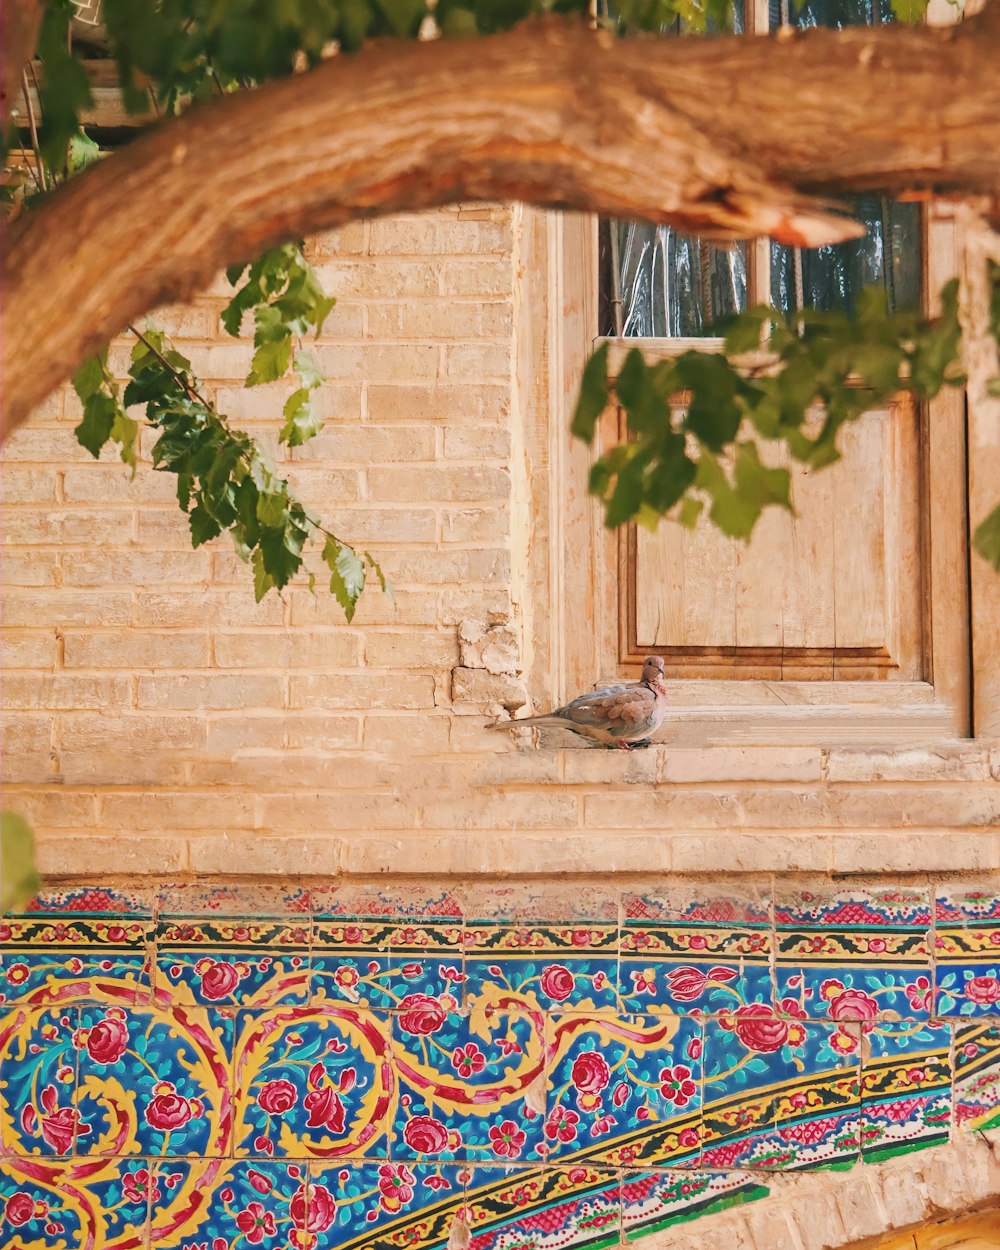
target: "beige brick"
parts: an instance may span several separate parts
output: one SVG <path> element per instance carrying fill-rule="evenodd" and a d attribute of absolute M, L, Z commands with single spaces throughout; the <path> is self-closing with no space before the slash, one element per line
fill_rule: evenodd
<path fill-rule="evenodd" d="M 186 517 L 176 505 L 168 509 L 159 508 L 141 509 L 136 513 L 137 529 L 137 544 L 144 551 L 163 549 L 177 551 L 188 551 L 192 550 L 189 524 Z M 208 550 L 214 551 L 219 546 L 217 541 L 209 545 Z"/>
<path fill-rule="evenodd" d="M 503 589 L 486 590 L 448 587 L 443 590 L 440 596 L 438 615 L 441 625 L 458 626 L 469 620 L 482 622 L 484 626 L 505 624 L 511 619 L 512 609 L 508 591 Z"/>
<path fill-rule="evenodd" d="M 511 244 L 510 225 L 490 222 L 450 222 L 424 214 L 405 217 L 393 217 L 371 222 L 370 250 L 373 254 L 385 256 L 451 253 L 465 255 L 491 253 L 508 254 Z"/>
<path fill-rule="evenodd" d="M 64 556 L 62 560 L 62 579 L 65 586 L 148 586 L 161 586 L 173 584 L 189 590 L 200 584 L 207 585 L 210 575 L 210 557 L 206 550 L 179 552 L 133 550 L 106 552 L 92 555 L 79 553 Z M 252 574 L 247 570 L 247 580 L 252 584 Z"/>
<path fill-rule="evenodd" d="M 213 642 L 215 661 L 220 668 L 280 669 L 311 668 L 341 668 L 359 664 L 365 637 L 359 633 L 329 629 L 324 631 L 266 632 L 262 630 L 215 634 Z"/>
<path fill-rule="evenodd" d="M 131 594 L 102 591 L 99 595 L 92 592 L 30 591 L 6 589 L 4 596 L 4 621 L 7 626 L 36 626 L 42 622 L 65 626 L 116 626 L 128 624 L 131 616 Z"/>
<path fill-rule="evenodd" d="M 296 387 L 292 379 L 264 387 L 245 388 L 241 386 L 223 385 L 215 387 L 215 400 L 220 410 L 242 429 L 252 430 L 256 441 L 267 431 L 271 440 L 270 451 L 277 447 L 277 437 L 282 419 L 282 409 L 286 398 Z M 346 383 L 330 378 L 314 393 L 313 408 L 324 420 L 359 420 L 362 412 L 362 382 Z"/>
<path fill-rule="evenodd" d="M 513 276 L 511 263 L 507 258 L 488 260 L 449 258 L 440 266 L 441 288 L 445 294 L 455 296 L 503 296 L 512 294 Z"/>
<path fill-rule="evenodd" d="M 31 427 L 58 421 L 62 418 L 65 394 L 69 391 L 69 387 L 65 386 L 56 389 L 32 410 L 29 422 Z"/>
<path fill-rule="evenodd" d="M 369 300 L 414 299 L 438 296 L 440 284 L 440 263 L 426 260 L 408 261 L 397 260 L 389 267 L 377 258 L 339 260 L 317 266 L 317 271 L 327 293 L 338 297 L 338 308 L 342 300 L 363 297 Z"/>
<path fill-rule="evenodd" d="M 5 677 L 0 692 L 3 707 L 13 709 L 51 709 L 121 708 L 131 706 L 131 689 L 128 677 L 100 677 L 38 674 L 30 676 L 12 674 Z"/>
<path fill-rule="evenodd" d="M 409 379 L 430 381 L 438 377 L 440 347 L 435 344 L 366 342 L 316 346 L 312 350 L 325 374 L 340 381 L 363 381 L 382 382 Z"/>
<path fill-rule="evenodd" d="M 435 453 L 435 431 L 428 427 L 409 427 L 400 425 L 387 428 L 373 426 L 349 427 L 330 427 L 293 452 L 297 460 L 325 460 L 335 464 L 354 464 L 371 465 L 405 463 L 416 461 L 433 461 Z"/>
<path fill-rule="evenodd" d="M 557 756 L 561 765 L 562 780 L 569 785 L 589 785 L 607 783 L 619 783 L 648 785 L 655 782 L 659 765 L 658 752 L 654 749 L 645 749 L 628 752 L 587 747 L 572 750 L 568 749 L 559 751 Z M 551 752 L 526 752 L 529 759 L 550 756 Z"/>
<path fill-rule="evenodd" d="M 433 715 L 427 714 L 399 715 L 388 713 L 382 715 L 369 715 L 365 717 L 363 732 L 363 743 L 365 750 L 397 758 L 423 754 L 443 754 L 448 751 L 449 733 L 449 718 L 442 714 Z"/>
<path fill-rule="evenodd" d="M 178 710 L 201 709 L 248 709 L 264 707 L 281 707 L 284 702 L 284 677 L 268 675 L 224 674 L 205 676 L 195 674 L 182 676 L 139 676 L 138 682 L 137 706 L 141 709 L 167 709 Z"/>
<path fill-rule="evenodd" d="M 504 426 L 495 422 L 487 424 L 467 422 L 444 428 L 444 454 L 446 459 L 482 461 L 495 461 L 506 464 L 511 454 L 511 438 L 509 430 Z"/>
<path fill-rule="evenodd" d="M 746 747 L 726 746 L 694 749 L 672 748 L 662 751 L 661 781 L 671 783 L 686 783 L 748 781 L 770 782 L 775 781 L 801 782 L 820 781 L 822 760 L 820 749 L 787 747 Z"/>
<path fill-rule="evenodd" d="M 224 716 L 213 716 L 205 722 L 206 742 L 206 751 L 209 756 L 220 756 L 228 757 L 231 753 L 244 750 L 280 749 L 286 742 L 286 714 L 276 712 L 272 714 L 251 714 L 243 713 Z"/>
<path fill-rule="evenodd" d="M 58 776 L 62 784 L 74 786 L 165 786 L 180 788 L 187 784 L 187 761 L 190 757 L 187 751 L 143 750 L 125 748 L 117 751 L 109 744 L 102 744 L 101 748 L 91 752 L 60 752 L 56 760 Z"/>
<path fill-rule="evenodd" d="M 171 339 L 184 340 L 203 340 L 223 333 L 217 317 L 209 306 L 188 304 L 180 306 L 170 306 L 159 308 L 148 314 L 149 322 Z"/>
<path fill-rule="evenodd" d="M 21 549 L 9 548 L 4 550 L 0 559 L 0 577 L 7 593 L 13 586 L 53 586 L 58 584 L 61 579 L 61 558 L 57 551 L 45 551 L 34 548 Z"/>
<path fill-rule="evenodd" d="M 369 250 L 367 242 L 368 226 L 365 221 L 354 221 L 334 230 L 325 232 L 309 240 L 306 253 L 310 259 L 332 256 L 337 257 L 348 255 L 363 254 Z"/>
<path fill-rule="evenodd" d="M 125 503 L 147 504 L 156 502 L 165 504 L 172 503 L 176 509 L 176 476 L 153 470 L 149 464 L 140 465 L 134 478 L 126 465 L 107 466 L 95 462 L 85 466 L 65 470 L 63 474 L 63 497 L 69 503 L 92 503 L 96 504 Z"/>
<path fill-rule="evenodd" d="M 389 544 L 434 544 L 437 534 L 438 525 L 436 513 L 429 508 L 420 508 L 408 505 L 397 508 L 372 506 L 360 504 L 349 508 L 329 508 L 324 511 L 324 522 L 327 527 L 353 544 L 363 543 L 373 548 L 373 553 Z"/>
<path fill-rule="evenodd" d="M 869 872 L 888 873 L 993 870 L 1000 868 L 1000 842 L 996 833 L 991 831 L 965 832 L 953 829 L 911 830 L 901 831 L 890 826 L 862 833 L 837 833 L 833 839 L 833 871 L 846 873 Z"/>
<path fill-rule="evenodd" d="M 370 337 L 392 339 L 457 339 L 510 337 L 512 330 L 512 314 L 510 304 L 494 305 L 484 304 L 480 301 L 461 302 L 440 300 L 426 303 L 372 304 L 368 316 L 368 333 Z"/>
<path fill-rule="evenodd" d="M 259 603 L 254 602 L 252 581 L 248 580 L 246 590 L 221 592 L 198 590 L 186 593 L 179 592 L 161 593 L 140 590 L 136 595 L 136 624 L 141 627 L 166 628 L 173 627 L 190 628 L 192 624 L 210 623 L 217 629 L 246 625 L 277 625 L 283 622 L 283 602 L 273 593 Z"/>
<path fill-rule="evenodd" d="M 570 793 L 546 793 L 542 791 L 521 792 L 506 790 L 489 793 L 475 792 L 423 797 L 420 804 L 421 828 L 446 830 L 489 829 L 576 829 L 580 822 L 580 810 L 577 795 Z"/>
<path fill-rule="evenodd" d="M 417 630 L 405 632 L 373 632 L 368 635 L 365 647 L 365 661 L 368 666 L 407 670 L 437 667 L 450 667 L 458 663 L 458 643 L 454 633 L 443 633 Z"/>
<path fill-rule="evenodd" d="M 290 677 L 290 708 L 370 709 L 383 708 L 401 709 L 430 708 L 434 706 L 434 684 L 431 676 L 400 674 L 387 679 L 384 675 L 358 674 L 295 676 Z"/>
<path fill-rule="evenodd" d="M 63 762 L 67 755 L 93 753 L 103 750 L 113 756 L 125 752 L 143 753 L 172 750 L 185 752 L 204 751 L 206 743 L 206 726 L 203 718 L 171 715 L 152 716 L 147 713 L 134 712 L 126 715 L 110 713 L 62 713 L 58 718 L 59 743 Z"/>
<path fill-rule="evenodd" d="M 233 863 L 238 863 L 244 873 L 300 878 L 308 875 L 337 876 L 342 870 L 343 846 L 341 839 L 327 836 L 282 836 L 208 834 L 191 838 L 187 845 L 190 869 L 195 873 L 224 875 L 231 872 Z"/>
<path fill-rule="evenodd" d="M 510 552 L 494 548 L 449 548 L 437 551 L 401 550 L 379 552 L 379 562 L 385 575 L 393 585 L 436 585 L 462 583 L 490 583 L 508 584 L 510 575 Z"/>
<path fill-rule="evenodd" d="M 378 625 L 435 625 L 437 620 L 437 597 L 434 592 L 409 590 L 395 586 L 393 595 L 383 594 L 377 585 L 368 584 L 357 604 L 353 625 L 359 627 Z M 292 590 L 288 596 L 291 606 L 291 621 L 293 626 L 309 628 L 321 625 L 345 625 L 344 612 L 333 596 L 318 590 L 315 597 L 304 590 Z"/>
<path fill-rule="evenodd" d="M 21 752 L 5 750 L 0 761 L 0 778 L 5 786 L 21 784 L 34 785 L 54 783 L 60 780 L 58 772 L 58 759 L 54 752 L 47 750 L 40 752 Z"/>
<path fill-rule="evenodd" d="M 226 786 L 250 788 L 255 791 L 284 791 L 293 785 L 298 789 L 323 790 L 330 792 L 361 789 L 386 785 L 398 779 L 398 772 L 393 765 L 344 750 L 321 753 L 283 749 L 279 751 L 247 751 L 234 758 L 222 760 L 192 760 L 189 766 L 189 779 L 192 786 Z M 304 799 L 307 805 L 316 796 L 305 794 Z"/>
<path fill-rule="evenodd" d="M 51 669 L 55 666 L 57 655 L 56 636 L 54 628 L 34 630 L 21 630 L 5 629 L 0 636 L 0 669 Z"/>
<path fill-rule="evenodd" d="M 120 829 L 128 832 L 153 830 L 207 830 L 219 832 L 229 829 L 250 829 L 254 827 L 253 798 L 235 790 L 216 790 L 181 793 L 148 791 L 99 795 L 99 823 L 103 829 Z"/>
<path fill-rule="evenodd" d="M 3 463 L 24 462 L 35 462 L 45 464 L 81 462 L 92 459 L 90 453 L 80 445 L 70 428 L 39 428 L 30 423 L 12 431 L 3 446 Z"/>
<path fill-rule="evenodd" d="M 7 785 L 4 794 L 4 807 L 25 819 L 36 833 L 52 828 L 88 828 L 95 825 L 97 802 L 93 795 L 64 790 L 58 787 L 49 787 L 43 790 L 28 790 Z"/>
<path fill-rule="evenodd" d="M 92 880 L 104 880 L 111 874 L 130 875 L 172 874 L 186 868 L 186 844 L 179 838 L 82 836 L 68 837 L 64 835 L 54 836 L 43 834 L 36 836 L 37 865 L 41 875 L 48 877 L 79 877 Z"/>
<path fill-rule="evenodd" d="M 332 716 L 319 709 L 293 711 L 285 714 L 283 720 L 286 730 L 287 747 L 294 749 L 315 750 L 328 750 L 349 749 L 361 744 L 361 721 L 359 716 Z"/>
<path fill-rule="evenodd" d="M 58 472 L 49 466 L 37 467 L 21 466 L 15 462 L 2 464 L 0 468 L 0 488 L 5 505 L 20 503 L 39 503 L 52 504 L 57 498 Z"/>
<path fill-rule="evenodd" d="M 832 869 L 834 850 L 839 844 L 839 835 L 818 834 L 804 831 L 789 834 L 758 833 L 706 832 L 700 835 L 651 833 L 649 837 L 667 837 L 671 843 L 674 871 L 681 873 L 772 872 L 827 872 Z M 588 814 L 585 822 L 592 828 Z"/>
<path fill-rule="evenodd" d="M 18 710 L 6 712 L 0 725 L 0 766 L 4 763 L 7 756 L 19 753 L 47 753 L 51 747 L 54 717 L 49 714 L 23 712 Z"/>
<path fill-rule="evenodd" d="M 473 508 L 447 509 L 442 512 L 442 539 L 448 543 L 499 543 L 509 540 L 511 531 L 510 517 L 507 509 Z"/>
<path fill-rule="evenodd" d="M 471 376 L 489 381 L 494 381 L 510 377 L 512 344 L 504 342 L 480 342 L 476 343 L 451 343 L 444 347 L 444 377 L 464 379 Z"/>
<path fill-rule="evenodd" d="M 334 830 L 399 829 L 412 830 L 415 824 L 415 805 L 409 797 L 396 794 L 375 794 L 356 790 L 348 796 L 340 789 L 323 794 L 267 795 L 258 798 L 258 827 L 263 830 L 295 833 Z"/>
<path fill-rule="evenodd" d="M 390 384 L 371 384 L 367 390 L 368 420 L 374 422 L 399 420 L 410 421 L 443 421 L 459 419 L 477 419 L 500 420 L 510 416 L 510 386 L 499 384 L 447 382 L 430 386 L 401 381 Z"/>
<path fill-rule="evenodd" d="M 451 697 L 455 711 L 467 715 L 498 715 L 501 709 L 513 712 L 526 705 L 527 694 L 523 682 L 518 678 L 502 674 L 493 674 L 481 669 L 457 667 L 452 672 Z"/>
<path fill-rule="evenodd" d="M 989 780 L 988 751 L 968 746 L 942 746 L 933 748 L 912 748 L 894 751 L 864 750 L 831 750 L 828 754 L 827 777 L 830 782 L 887 782 L 902 781 Z"/>
<path fill-rule="evenodd" d="M 77 547 L 104 544 L 124 545 L 131 540 L 132 526 L 132 512 L 122 509 L 115 511 L 99 511 L 83 508 L 37 511 L 20 507 L 5 509 L 3 536 L 4 545 Z"/>
<path fill-rule="evenodd" d="M 107 668 L 129 670 L 207 667 L 210 663 L 209 634 L 188 631 L 155 633 L 143 630 L 104 630 L 96 632 L 67 631 L 64 637 L 64 666 L 68 668 Z"/>
<path fill-rule="evenodd" d="M 298 461 L 282 465 L 280 471 L 296 495 L 306 504 L 319 513 L 322 520 L 324 505 L 331 504 L 335 506 L 359 500 L 362 496 L 360 473 L 355 470 L 342 470 L 325 465 L 321 467 L 310 461 Z"/>

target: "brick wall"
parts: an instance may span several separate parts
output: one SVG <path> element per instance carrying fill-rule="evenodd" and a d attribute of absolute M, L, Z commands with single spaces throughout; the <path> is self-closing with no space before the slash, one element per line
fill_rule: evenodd
<path fill-rule="evenodd" d="M 944 871 L 997 868 L 1000 758 L 985 745 L 952 743 L 894 753 L 757 746 L 653 750 L 638 755 L 529 748 L 483 729 L 484 721 L 547 689 L 523 662 L 531 647 L 527 618 L 544 619 L 549 605 L 527 596 L 527 561 L 546 549 L 544 524 L 528 525 L 527 498 L 542 467 L 519 395 L 516 312 L 523 311 L 519 210 L 458 207 L 431 215 L 359 224 L 312 243 L 312 254 L 337 302 L 318 349 L 329 380 L 319 393 L 326 431 L 294 453 L 275 444 L 284 387 L 243 389 L 251 348 L 220 333 L 217 316 L 227 289 L 222 282 L 188 308 L 167 310 L 156 318 L 188 356 L 225 413 L 271 448 L 306 502 L 346 539 L 372 549 L 396 588 L 394 601 L 369 588 L 350 626 L 332 597 L 298 586 L 255 606 L 248 572 L 224 538 L 194 552 L 167 476 L 89 458 L 71 435 L 79 414 L 72 394 L 55 394 L 4 448 L 3 678 L 5 803 L 27 815 L 40 835 L 42 868 L 51 874 L 266 872 L 547 873 L 741 870 Z M 128 348 L 123 343 L 111 358 L 123 371 Z"/>

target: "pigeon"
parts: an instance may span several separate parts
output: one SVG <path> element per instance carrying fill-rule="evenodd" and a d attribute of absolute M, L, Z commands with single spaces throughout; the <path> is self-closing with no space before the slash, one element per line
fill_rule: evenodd
<path fill-rule="evenodd" d="M 664 662 L 661 656 L 650 656 L 645 660 L 640 681 L 604 687 L 578 697 L 568 704 L 548 714 L 494 723 L 488 727 L 494 729 L 508 729 L 531 725 L 567 729 L 608 747 L 630 749 L 639 744 L 648 745 L 648 740 L 663 720 L 667 704 L 667 692 L 664 683 Z"/>

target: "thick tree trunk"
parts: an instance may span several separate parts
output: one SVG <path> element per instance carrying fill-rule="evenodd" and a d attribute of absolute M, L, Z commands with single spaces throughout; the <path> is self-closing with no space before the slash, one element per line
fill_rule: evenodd
<path fill-rule="evenodd" d="M 810 245 L 854 234 L 819 197 L 865 190 L 1000 197 L 1000 8 L 997 3 L 957 30 L 899 29 L 816 30 L 783 38 L 618 39 L 552 19 L 471 43 L 382 44 L 304 74 L 208 105 L 158 127 L 82 175 L 9 230 L 2 263 L 4 423 L 8 430 L 127 322 L 159 304 L 191 296 L 225 263 L 251 257 L 266 245 L 363 217 L 463 200 L 506 199 L 641 218 L 728 237 L 764 234 Z"/>

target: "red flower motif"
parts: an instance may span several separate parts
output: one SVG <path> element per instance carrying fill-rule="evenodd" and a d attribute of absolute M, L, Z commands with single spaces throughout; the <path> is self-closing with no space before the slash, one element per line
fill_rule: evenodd
<path fill-rule="evenodd" d="M 615 1107 L 622 1107 L 628 1100 L 631 1094 L 631 1087 L 625 1082 L 619 1081 L 612 1093 L 612 1101 Z"/>
<path fill-rule="evenodd" d="M 378 1186 L 380 1194 L 380 1203 L 385 1211 L 395 1212 L 412 1200 L 415 1177 L 405 1165 L 387 1163 L 380 1166 Z"/>
<path fill-rule="evenodd" d="M 304 1105 L 309 1113 L 306 1124 L 312 1128 L 324 1128 L 333 1134 L 340 1134 L 344 1131 L 345 1110 L 338 1092 L 331 1085 L 320 1089 L 310 1090 L 304 1097 Z"/>
<path fill-rule="evenodd" d="M 914 983 L 905 986 L 905 992 L 911 1007 L 915 1010 L 924 1010 L 929 1009 L 931 1001 L 931 991 L 930 982 L 927 977 L 921 976 L 915 979 Z"/>
<path fill-rule="evenodd" d="M 124 1011 L 119 1008 L 110 1008 L 98 1023 L 85 1032 L 85 1045 L 89 1057 L 97 1063 L 106 1064 L 117 1063 L 127 1049 L 129 1037 Z"/>
<path fill-rule="evenodd" d="M 966 982 L 964 989 L 967 998 L 980 1005 L 989 1005 L 1000 1002 L 1000 978 L 993 976 L 976 976 Z"/>
<path fill-rule="evenodd" d="M 576 1127 L 580 1118 L 578 1114 L 572 1110 L 555 1107 L 548 1115 L 544 1129 L 544 1134 L 549 1140 L 567 1143 L 576 1139 L 578 1131 Z"/>
<path fill-rule="evenodd" d="M 690 1127 L 679 1132 L 677 1140 L 679 1145 L 683 1148 L 687 1149 L 692 1148 L 697 1145 L 700 1139 L 698 1131 Z"/>
<path fill-rule="evenodd" d="M 208 999 L 217 1000 L 227 997 L 237 988 L 242 975 L 235 965 L 229 962 L 204 959 L 196 963 L 196 971 L 200 974 L 202 994 Z"/>
<path fill-rule="evenodd" d="M 877 1016 L 879 1009 L 877 1001 L 863 991 L 855 989 L 845 989 L 830 999 L 828 1009 L 829 1017 L 836 1020 L 872 1020 Z"/>
<path fill-rule="evenodd" d="M 545 994 L 555 1001 L 562 1002 L 569 998 L 575 987 L 575 978 L 572 972 L 562 965 L 553 964 L 546 966 L 541 975 L 541 987 Z"/>
<path fill-rule="evenodd" d="M 145 1203 L 149 1197 L 154 1201 L 159 1199 L 160 1193 L 147 1168 L 141 1168 L 134 1172 L 126 1172 L 122 1178 L 124 1194 L 129 1203 Z"/>
<path fill-rule="evenodd" d="M 262 1194 L 267 1194 L 271 1192 L 273 1188 L 273 1183 L 271 1178 L 254 1169 L 249 1169 L 247 1176 L 250 1183 L 255 1190 Z"/>
<path fill-rule="evenodd" d="M 168 1082 L 164 1082 L 156 1087 L 159 1091 L 151 1100 L 144 1110 L 144 1119 L 156 1130 L 167 1131 L 180 1127 L 195 1116 L 195 1107 L 189 1099 L 176 1093 L 174 1086 Z"/>
<path fill-rule="evenodd" d="M 290 1213 L 294 1227 L 309 1233 L 323 1233 L 332 1225 L 336 1211 L 336 1202 L 331 1192 L 324 1186 L 314 1184 L 310 1186 L 307 1205 L 305 1186 L 300 1187 L 293 1196 L 290 1205 Z"/>
<path fill-rule="evenodd" d="M 414 1035 L 429 1035 L 440 1029 L 446 1020 L 446 1012 L 440 1002 L 432 996 L 418 993 L 406 996 L 399 1004 L 399 1026 L 404 1032 Z"/>
<path fill-rule="evenodd" d="M 774 1015 L 769 1007 L 764 1004 L 750 1004 L 739 1008 L 729 1017 L 720 1017 L 720 1023 L 723 1028 L 732 1029 L 746 1048 L 762 1053 L 771 1053 L 779 1050 L 788 1038 L 789 1028 L 788 1022 Z"/>
<path fill-rule="evenodd" d="M 452 1056 L 452 1065 L 462 1078 L 467 1078 L 484 1070 L 486 1063 L 485 1056 L 474 1042 L 470 1042 L 463 1046 L 456 1048 Z"/>
<path fill-rule="evenodd" d="M 697 1087 L 695 1083 L 691 1078 L 691 1069 L 684 1065 L 679 1064 L 672 1067 L 667 1066 L 661 1069 L 659 1074 L 660 1092 L 663 1097 L 679 1108 L 687 1105 L 695 1095 Z"/>
<path fill-rule="evenodd" d="M 7 1198 L 5 1205 L 5 1219 L 14 1226 L 22 1226 L 31 1220 L 34 1216 L 34 1201 L 27 1193 L 17 1192 Z"/>
<path fill-rule="evenodd" d="M 409 1120 L 404 1128 L 403 1137 L 407 1145 L 417 1153 L 423 1155 L 435 1155 L 440 1153 L 448 1146 L 448 1132 L 444 1123 L 426 1115 L 418 1115 Z"/>
<path fill-rule="evenodd" d="M 277 1229 L 273 1214 L 265 1210 L 262 1204 L 256 1201 L 252 1201 L 248 1204 L 247 1208 L 237 1214 L 236 1219 L 237 1226 L 250 1244 L 259 1244 L 265 1236 L 272 1237 L 276 1235 Z"/>
<path fill-rule="evenodd" d="M 499 1126 L 493 1125 L 489 1131 L 490 1145 L 493 1152 L 497 1157 L 518 1158 L 526 1141 L 526 1133 L 520 1129 L 514 1121 L 506 1119 Z"/>
<path fill-rule="evenodd" d="M 356 968 L 348 965 L 341 965 L 334 971 L 334 979 L 336 983 L 340 988 L 349 990 L 354 988 L 359 983 L 360 977 Z"/>
<path fill-rule="evenodd" d="M 90 1133 L 90 1125 L 81 1122 L 78 1110 L 71 1107 L 57 1107 L 57 1092 L 55 1086 L 50 1084 L 44 1088 L 40 1096 L 40 1102 L 45 1113 L 40 1119 L 42 1137 L 58 1154 L 66 1154 L 72 1150 L 74 1139 Z"/>
<path fill-rule="evenodd" d="M 13 985 L 17 985 L 21 984 L 28 979 L 29 974 L 29 970 L 26 964 L 19 962 L 11 965 L 7 970 L 5 975 L 9 984 Z"/>
<path fill-rule="evenodd" d="M 571 1079 L 574 1086 L 582 1093 L 595 1094 L 603 1090 L 610 1082 L 610 1069 L 602 1055 L 595 1051 L 584 1051 L 574 1061 L 571 1071 Z"/>
<path fill-rule="evenodd" d="M 292 1082 L 283 1078 L 267 1081 L 257 1095 L 257 1103 L 267 1114 L 282 1115 L 292 1108 L 297 1102 L 297 1090 Z"/>

